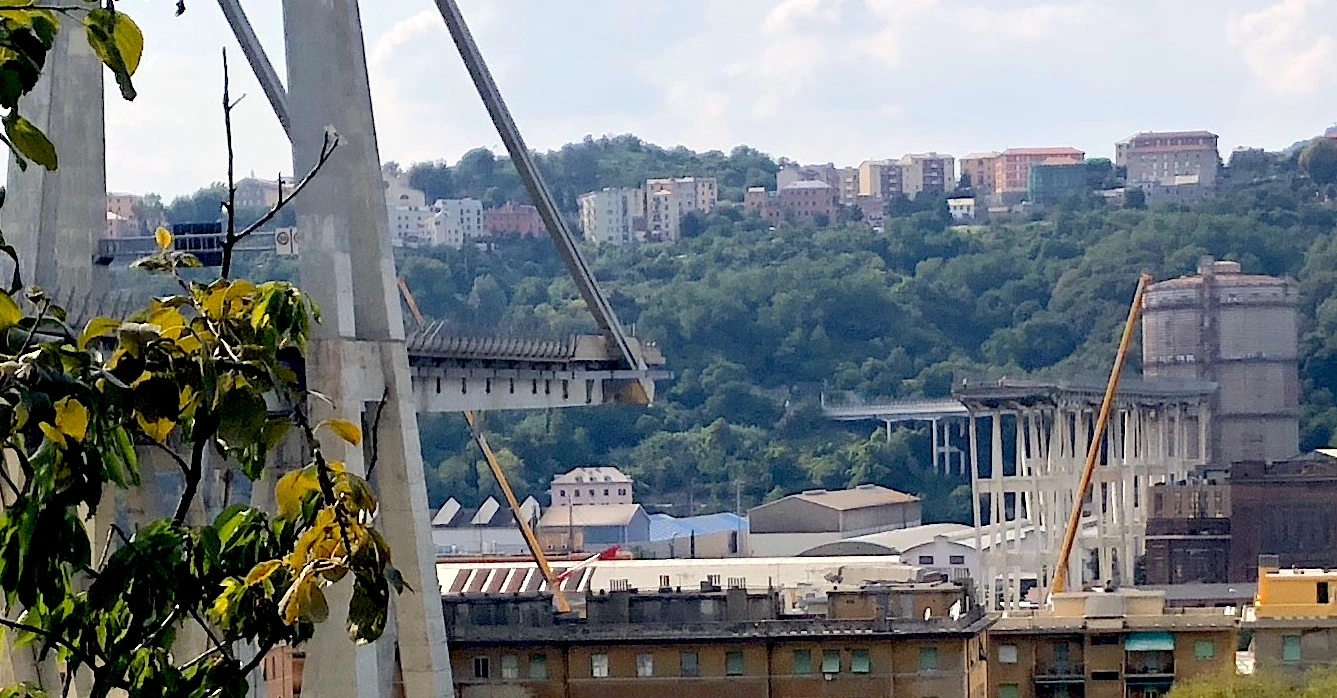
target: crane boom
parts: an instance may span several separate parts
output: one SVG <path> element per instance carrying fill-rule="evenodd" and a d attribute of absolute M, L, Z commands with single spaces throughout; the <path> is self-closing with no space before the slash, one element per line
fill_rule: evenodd
<path fill-rule="evenodd" d="M 1065 531 L 1056 566 L 1051 592 L 1058 593 L 1066 591 L 1068 572 L 1068 563 L 1080 523 L 1083 502 L 1090 487 L 1097 458 L 1099 454 L 1126 358 L 1141 310 L 1142 300 L 1146 288 L 1152 277 L 1144 273 L 1140 278 L 1127 319 L 1088 450 L 1084 467 Z"/>
<path fill-rule="evenodd" d="M 570 606 L 561 589 L 562 580 L 555 575 L 528 521 L 523 514 L 519 503 L 503 471 L 482 430 L 480 421 L 474 411 L 466 411 L 464 415 L 473 437 L 483 454 L 506 499 L 515 520 L 535 561 L 554 596 L 555 605 L 560 613 L 570 612 Z M 398 288 L 418 326 L 426 326 L 426 320 L 408 286 L 405 278 L 401 276 L 397 281 Z"/>

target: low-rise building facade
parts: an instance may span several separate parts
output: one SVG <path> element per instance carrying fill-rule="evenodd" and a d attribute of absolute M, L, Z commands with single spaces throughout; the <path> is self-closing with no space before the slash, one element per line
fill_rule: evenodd
<path fill-rule="evenodd" d="M 1086 166 L 1082 163 L 1040 163 L 1030 166 L 1028 178 L 1027 200 L 1039 204 L 1054 204 L 1070 194 L 1086 189 Z"/>
<path fill-rule="evenodd" d="M 1337 569 L 1281 568 L 1278 556 L 1264 555 L 1259 558 L 1257 594 L 1254 603 L 1253 637 L 1252 641 L 1255 665 L 1258 671 L 1286 671 L 1299 675 L 1314 669 L 1337 667 Z"/>
<path fill-rule="evenodd" d="M 750 545 L 755 556 L 778 556 L 795 555 L 819 545 L 866 534 L 921 525 L 921 506 L 919 497 L 874 485 L 863 485 L 856 488 L 840 491 L 810 490 L 755 507 L 748 511 Z"/>
<path fill-rule="evenodd" d="M 984 632 L 991 620 L 958 587 L 953 595 L 908 586 L 850 593 L 850 603 L 825 616 L 783 617 L 772 593 L 704 586 L 701 591 L 644 593 L 629 590 L 585 597 L 583 617 L 555 617 L 548 596 L 495 596 L 446 598 L 444 607 L 454 680 L 460 698 L 531 696 L 538 698 L 623 698 L 634 695 L 675 696 L 727 695 L 742 698 L 778 698 L 806 696 L 934 696 L 938 698 L 986 698 L 987 683 Z M 923 605 L 928 615 L 903 613 Z"/>
<path fill-rule="evenodd" d="M 526 204 L 517 205 L 509 201 L 500 207 L 483 210 L 483 226 L 487 235 L 494 238 L 515 237 L 542 237 L 547 233 L 546 228 L 536 207 Z"/>
<path fill-rule="evenodd" d="M 1230 582 L 1255 582 L 1258 568 L 1255 564 L 1261 555 L 1278 555 L 1281 567 L 1337 569 L 1337 451 L 1324 449 L 1292 458 L 1273 461 L 1243 461 L 1232 464 L 1230 478 L 1231 534 Z"/>
<path fill-rule="evenodd" d="M 1159 698 L 1167 694 L 1176 680 L 1234 670 L 1239 628 L 1238 618 L 1219 609 L 1167 609 L 1163 592 L 1125 591 L 1054 594 L 1052 609 L 1007 612 L 989 631 L 989 695 L 1001 698 Z"/>
<path fill-rule="evenodd" d="M 683 215 L 692 212 L 707 214 L 714 210 L 718 200 L 717 180 L 712 177 L 685 177 L 675 178 L 650 179 L 646 181 L 644 192 L 647 237 L 656 240 L 676 240 L 679 236 L 679 224 Z"/>
<path fill-rule="evenodd" d="M 1147 584 L 1155 585 L 1200 584 L 1221 584 L 1229 580 L 1231 533 L 1230 489 L 1227 483 L 1205 482 L 1185 482 L 1151 487 L 1151 510 L 1147 521 L 1144 564 Z"/>
<path fill-rule="evenodd" d="M 578 467 L 570 471 L 554 476 L 550 484 L 549 499 L 552 506 L 567 505 L 590 505 L 631 504 L 634 500 L 634 480 L 616 468 L 603 466 Z"/>
<path fill-rule="evenodd" d="M 907 154 L 899 162 L 902 172 L 900 193 L 912 199 L 922 194 L 942 194 L 953 189 L 956 184 L 956 168 L 954 158 L 950 155 L 928 152 L 930 153 Z"/>
<path fill-rule="evenodd" d="M 964 178 L 968 176 L 971 187 L 976 195 L 985 195 L 993 193 L 996 162 L 1001 154 L 996 151 L 972 153 L 963 157 L 959 160 L 960 175 Z"/>
<path fill-rule="evenodd" d="M 757 215 L 773 225 L 788 222 L 809 225 L 828 225 L 835 220 L 837 193 L 826 182 L 815 180 L 801 180 L 788 184 L 774 193 L 757 186 L 750 188 L 745 192 L 744 205 L 745 213 Z"/>

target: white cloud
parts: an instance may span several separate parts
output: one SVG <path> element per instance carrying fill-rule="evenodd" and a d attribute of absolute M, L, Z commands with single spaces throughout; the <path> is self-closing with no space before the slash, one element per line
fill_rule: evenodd
<path fill-rule="evenodd" d="M 839 0 L 784 0 L 769 13 L 763 22 L 762 29 L 765 34 L 781 34 L 794 29 L 797 24 L 806 21 L 814 21 L 831 22 L 837 19 L 840 11 Z"/>
<path fill-rule="evenodd" d="M 1323 0 L 1283 0 L 1267 8 L 1240 16 L 1227 22 L 1226 35 L 1228 44 L 1239 52 L 1240 57 L 1266 90 L 1285 95 L 1307 95 L 1316 93 L 1334 73 L 1334 61 L 1337 57 L 1337 49 L 1332 35 L 1316 33 L 1313 13 L 1324 5 Z"/>
<path fill-rule="evenodd" d="M 1085 20 L 1090 16 L 1091 6 L 1083 4 L 1042 4 L 1002 10 L 984 6 L 962 8 L 956 13 L 963 29 L 974 34 L 1033 41 L 1047 38 Z"/>

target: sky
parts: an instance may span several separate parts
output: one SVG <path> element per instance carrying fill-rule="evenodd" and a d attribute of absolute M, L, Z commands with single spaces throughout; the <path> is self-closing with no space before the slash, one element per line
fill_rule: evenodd
<path fill-rule="evenodd" d="M 1220 135 L 1223 157 L 1240 144 L 1279 150 L 1337 123 L 1337 0 L 665 0 L 459 0 L 472 30 L 530 147 L 546 151 L 583 137 L 632 133 L 657 145 L 727 150 L 741 143 L 798 161 L 844 165 L 932 150 L 954 154 L 1027 146 L 1072 145 L 1095 157 L 1112 157 L 1114 142 L 1140 130 L 1208 129 Z M 145 55 L 136 79 L 139 99 L 125 103 L 107 79 L 108 183 L 110 190 L 178 196 L 221 179 L 226 167 L 220 100 L 221 49 L 228 47 L 233 66 L 233 93 L 248 95 L 235 112 L 238 172 L 270 177 L 290 169 L 290 148 L 213 0 L 189 0 L 186 15 L 175 18 L 171 0 L 120 0 L 146 34 Z M 405 165 L 424 160 L 455 161 L 470 148 L 502 148 L 431 0 L 362 0 L 361 7 L 381 157 Z M 279 0 L 243 0 L 267 50 L 284 74 Z"/>

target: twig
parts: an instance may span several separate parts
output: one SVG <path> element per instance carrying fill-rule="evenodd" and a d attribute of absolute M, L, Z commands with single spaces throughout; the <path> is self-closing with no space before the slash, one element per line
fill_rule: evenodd
<path fill-rule="evenodd" d="M 221 652 L 221 647 L 215 646 L 198 655 L 179 668 L 181 670 L 185 670 L 203 661 L 213 655 Z"/>
<path fill-rule="evenodd" d="M 27 353 L 33 339 L 37 332 L 37 330 L 51 305 L 50 299 L 46 298 L 43 303 L 35 320 L 29 331 L 27 337 L 16 356 L 21 356 Z"/>
<path fill-rule="evenodd" d="M 92 669 L 97 666 L 88 655 L 64 638 L 41 628 L 10 620 L 0 617 L 0 625 L 16 630 L 32 633 L 41 637 L 54 644 L 64 647 L 81 663 Z"/>
<path fill-rule="evenodd" d="M 253 657 L 240 669 L 240 675 L 244 677 L 248 675 L 255 670 L 268 654 L 273 650 L 277 643 L 269 640 L 263 650 L 257 651 Z"/>
<path fill-rule="evenodd" d="M 383 391 L 383 395 L 377 407 L 369 436 L 370 446 L 370 453 L 366 470 L 366 476 L 369 480 L 377 464 L 378 456 L 379 425 L 381 420 L 382 414 L 388 400 L 389 390 L 387 386 Z"/>
<path fill-rule="evenodd" d="M 227 155 L 227 202 L 225 206 L 227 214 L 225 238 L 223 249 L 220 276 L 225 279 L 229 277 L 231 269 L 234 244 L 226 244 L 235 239 L 236 223 L 236 186 L 234 176 L 235 158 L 232 119 L 233 104 L 230 98 L 230 82 L 226 46 L 222 51 L 223 75 L 222 101 Z"/>
<path fill-rule="evenodd" d="M 189 464 L 178 454 L 164 444 L 158 442 L 151 439 L 149 441 L 152 445 L 166 453 L 176 462 L 182 471 L 183 475 L 188 475 L 190 470 Z"/>
<path fill-rule="evenodd" d="M 219 639 L 217 635 L 204 619 L 200 617 L 198 611 L 194 607 L 188 609 L 189 614 L 200 626 L 206 633 L 215 646 L 230 660 L 236 661 L 229 648 Z"/>
<path fill-rule="evenodd" d="M 312 180 L 326 164 L 341 142 L 339 136 L 334 132 L 327 130 L 324 136 L 321 151 L 316 162 L 303 178 L 295 185 L 287 197 L 282 197 L 282 188 L 280 187 L 280 200 L 263 216 L 236 235 L 232 240 L 233 244 L 237 243 L 254 233 L 269 222 L 299 194 Z"/>

